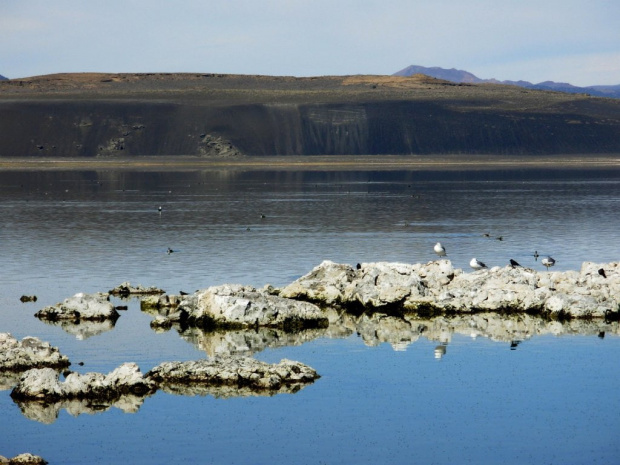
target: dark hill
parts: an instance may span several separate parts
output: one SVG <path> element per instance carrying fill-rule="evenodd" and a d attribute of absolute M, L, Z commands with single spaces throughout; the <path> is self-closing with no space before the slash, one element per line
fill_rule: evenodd
<path fill-rule="evenodd" d="M 244 155 L 387 154 L 542 154 L 620 153 L 620 101 L 589 96 L 530 90 L 512 86 L 484 84 L 457 84 L 420 75 L 410 77 L 380 76 L 319 77 L 305 78 L 202 74 L 73 74 L 44 76 L 0 82 L 0 156 L 90 157 L 141 155 L 196 155 L 219 156 Z"/>

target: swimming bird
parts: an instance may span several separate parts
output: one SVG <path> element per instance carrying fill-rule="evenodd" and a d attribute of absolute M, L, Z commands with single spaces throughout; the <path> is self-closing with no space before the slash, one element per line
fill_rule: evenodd
<path fill-rule="evenodd" d="M 471 266 L 475 271 L 485 268 L 487 268 L 486 264 L 480 261 L 475 258 L 472 258 L 472 259 L 469 264 L 470 264 L 470 268 Z"/>
<path fill-rule="evenodd" d="M 536 251 L 535 251 L 533 256 L 534 256 L 536 262 L 539 256 L 538 252 Z"/>
<path fill-rule="evenodd" d="M 167 254 L 170 254 L 175 253 L 173 252 L 175 251 L 170 248 L 167 249 Z"/>
<path fill-rule="evenodd" d="M 541 263 L 548 269 L 553 266 L 554 266 L 555 262 L 555 261 L 552 257 L 548 256 L 541 260 Z"/>
<path fill-rule="evenodd" d="M 447 254 L 445 249 L 441 244 L 440 242 L 437 242 L 434 247 L 434 252 L 440 257 L 445 257 Z"/>
<path fill-rule="evenodd" d="M 521 265 L 519 263 L 512 259 L 510 259 L 510 264 L 513 268 L 516 267 L 520 267 Z"/>
<path fill-rule="evenodd" d="M 163 212 L 162 211 L 162 206 L 159 206 L 158 209 L 159 213 Z"/>
<path fill-rule="evenodd" d="M 606 278 L 606 274 L 604 269 L 602 268 L 601 267 L 598 271 L 598 274 L 605 278 Z"/>

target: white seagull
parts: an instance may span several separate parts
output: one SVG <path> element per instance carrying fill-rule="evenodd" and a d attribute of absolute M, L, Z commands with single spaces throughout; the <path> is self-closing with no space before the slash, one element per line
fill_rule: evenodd
<path fill-rule="evenodd" d="M 555 262 L 555 261 L 552 257 L 548 256 L 541 260 L 541 263 L 548 269 L 553 266 L 554 266 Z"/>
<path fill-rule="evenodd" d="M 434 252 L 440 257 L 445 257 L 447 254 L 445 249 L 440 242 L 437 242 L 434 247 Z"/>
<path fill-rule="evenodd" d="M 484 263 L 480 261 L 473 257 L 469 264 L 476 271 L 487 267 Z"/>

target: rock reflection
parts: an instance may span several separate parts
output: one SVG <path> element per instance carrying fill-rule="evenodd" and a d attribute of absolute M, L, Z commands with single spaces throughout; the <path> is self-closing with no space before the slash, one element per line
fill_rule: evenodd
<path fill-rule="evenodd" d="M 250 387 L 228 386 L 224 385 L 218 386 L 208 386 L 197 384 L 188 384 L 168 382 L 163 382 L 160 386 L 161 390 L 169 394 L 184 396 L 211 396 L 215 398 L 256 397 L 271 397 L 280 394 L 293 394 L 306 387 L 306 384 L 283 385 L 278 390 L 257 390 Z"/>
<path fill-rule="evenodd" d="M 31 420 L 46 424 L 51 424 L 55 422 L 58 417 L 61 410 L 64 409 L 72 416 L 76 417 L 82 414 L 88 414 L 92 415 L 104 412 L 108 410 L 112 407 L 118 408 L 125 413 L 135 413 L 139 410 L 147 396 L 138 396 L 130 395 L 124 395 L 112 402 L 88 399 L 73 399 L 54 402 L 28 401 L 15 401 L 24 416 Z"/>
<path fill-rule="evenodd" d="M 79 340 L 84 340 L 111 330 L 115 327 L 116 320 L 88 321 L 81 320 L 77 321 L 67 320 L 57 320 L 53 321 L 47 320 L 40 320 L 45 323 L 54 326 L 58 326 L 64 331 L 74 336 Z"/>
<path fill-rule="evenodd" d="M 17 372 L 10 372 L 0 371 L 0 391 L 10 390 L 18 383 L 21 373 Z"/>
<path fill-rule="evenodd" d="M 240 355 L 249 356 L 269 348 L 274 348 L 299 345 L 319 338 L 328 336 L 329 329 L 309 329 L 294 333 L 288 333 L 280 329 L 268 328 L 259 328 L 246 330 L 214 331 L 209 332 L 196 328 L 190 328 L 179 332 L 180 336 L 200 350 L 205 352 L 211 358 L 224 355 Z"/>
<path fill-rule="evenodd" d="M 504 315 L 493 313 L 446 315 L 430 318 L 423 318 L 413 314 L 397 317 L 379 313 L 355 315 L 331 308 L 323 310 L 329 320 L 329 327 L 306 330 L 296 333 L 289 333 L 278 329 L 262 328 L 247 330 L 223 331 L 205 331 L 195 328 L 177 329 L 181 337 L 211 357 L 223 355 L 251 355 L 270 348 L 300 345 L 319 338 L 345 338 L 356 333 L 368 347 L 374 347 L 386 343 L 396 351 L 403 351 L 421 338 L 439 343 L 435 351 L 435 357 L 440 358 L 445 355 L 447 346 L 452 340 L 454 334 L 469 336 L 474 339 L 480 337 L 509 344 L 510 349 L 515 350 L 519 344 L 533 337 L 543 335 L 589 335 L 601 337 L 601 334 L 620 334 L 617 322 L 606 322 L 602 320 L 580 320 L 558 321 L 525 314 Z"/>

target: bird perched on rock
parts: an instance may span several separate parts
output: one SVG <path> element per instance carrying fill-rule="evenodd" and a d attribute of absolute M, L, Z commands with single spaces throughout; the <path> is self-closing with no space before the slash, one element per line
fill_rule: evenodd
<path fill-rule="evenodd" d="M 602 276 L 604 278 L 606 278 L 606 274 L 604 269 L 602 268 L 601 267 L 598 271 L 598 274 Z"/>
<path fill-rule="evenodd" d="M 548 269 L 553 266 L 554 266 L 555 262 L 555 261 L 552 257 L 548 256 L 541 260 L 541 263 Z"/>
<path fill-rule="evenodd" d="M 440 242 L 437 242 L 434 247 L 434 252 L 440 257 L 444 257 L 447 255 L 446 250 L 442 245 Z"/>
<path fill-rule="evenodd" d="M 471 266 L 475 271 L 485 268 L 487 268 L 486 264 L 480 261 L 475 258 L 472 258 L 472 259 L 469 264 L 470 264 L 470 268 Z"/>
<path fill-rule="evenodd" d="M 510 259 L 510 264 L 513 268 L 516 267 L 520 267 L 521 265 L 519 263 L 512 259 Z"/>

